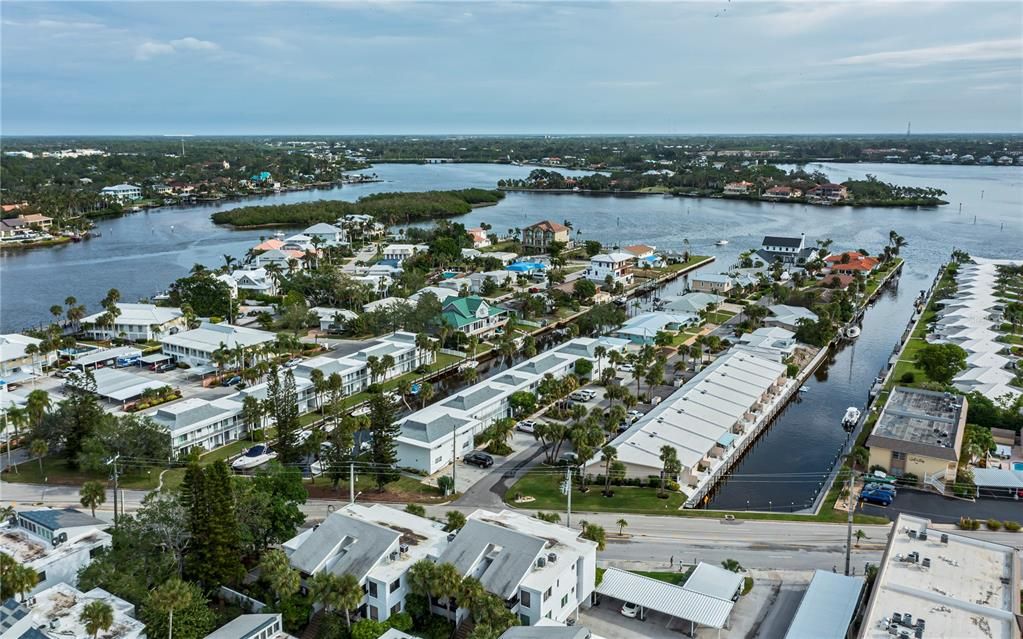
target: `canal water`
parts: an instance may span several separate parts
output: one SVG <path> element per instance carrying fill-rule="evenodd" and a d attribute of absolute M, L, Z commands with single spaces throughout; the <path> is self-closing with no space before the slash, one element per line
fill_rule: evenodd
<path fill-rule="evenodd" d="M 935 209 L 822 207 L 710 199 L 706 200 L 652 196 L 615 197 L 568 194 L 511 193 L 497 206 L 482 208 L 455 219 L 468 225 L 486 222 L 501 232 L 546 218 L 571 221 L 579 236 L 609 243 L 644 243 L 665 249 L 682 249 L 686 242 L 694 253 L 715 255 L 714 272 L 733 264 L 741 251 L 758 245 L 765 234 L 806 234 L 808 238 L 833 238 L 835 249 L 862 248 L 876 254 L 887 242 L 889 230 L 895 229 L 910 242 L 901 253 L 907 262 L 897 289 L 886 292 L 866 315 L 861 338 L 839 350 L 808 384 L 810 390 L 784 411 L 713 497 L 714 507 L 796 509 L 811 501 L 846 436 L 838 423 L 847 405 L 863 406 L 872 380 L 884 364 L 911 315 L 914 297 L 929 285 L 937 269 L 955 247 L 986 257 L 1023 259 L 1023 168 L 846 164 L 809 166 L 824 171 L 835 181 L 874 175 L 885 182 L 943 188 L 951 204 Z M 48 308 L 72 294 L 94 312 L 108 289 L 116 286 L 126 301 L 151 296 L 188 271 L 195 262 L 214 267 L 223 263 L 223 254 L 239 257 L 270 230 L 235 231 L 211 224 L 211 213 L 250 204 L 276 204 L 323 199 L 353 200 L 374 192 L 496 186 L 497 179 L 527 176 L 530 167 L 469 164 L 425 165 L 384 165 L 372 169 L 384 182 L 322 190 L 285 193 L 261 199 L 204 206 L 164 208 L 98 223 L 102 236 L 83 243 L 0 256 L 0 330 L 11 331 L 48 321 Z M 719 248 L 713 244 L 723 238 L 730 243 Z"/>

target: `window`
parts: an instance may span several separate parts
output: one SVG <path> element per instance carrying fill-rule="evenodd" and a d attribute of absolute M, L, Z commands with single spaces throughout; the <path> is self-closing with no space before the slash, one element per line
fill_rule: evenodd
<path fill-rule="evenodd" d="M 368 581 L 368 591 L 370 596 L 374 598 L 378 598 L 378 593 L 377 586 L 376 582 L 372 581 Z"/>
<path fill-rule="evenodd" d="M 369 618 L 373 620 L 379 620 L 379 613 L 377 607 L 370 605 L 369 608 Z"/>
<path fill-rule="evenodd" d="M 389 592 L 392 593 L 396 591 L 399 588 L 400 584 L 400 578 L 392 582 L 389 587 Z"/>
<path fill-rule="evenodd" d="M 531 619 L 529 615 L 524 614 L 520 614 L 519 617 L 520 617 L 521 625 L 523 626 L 527 626 L 531 625 Z"/>
<path fill-rule="evenodd" d="M 892 452 L 891 456 L 893 460 L 902 460 L 906 459 L 906 453 L 897 451 L 892 451 Z"/>
<path fill-rule="evenodd" d="M 550 597 L 552 593 L 552 589 L 548 588 L 544 593 L 543 597 L 543 601 L 546 602 Z"/>
<path fill-rule="evenodd" d="M 562 597 L 561 602 L 561 607 L 565 607 L 567 605 L 569 598 L 568 594 L 567 594 Z"/>
<path fill-rule="evenodd" d="M 520 593 L 520 605 L 526 607 L 531 607 L 531 593 L 527 591 L 523 590 Z"/>

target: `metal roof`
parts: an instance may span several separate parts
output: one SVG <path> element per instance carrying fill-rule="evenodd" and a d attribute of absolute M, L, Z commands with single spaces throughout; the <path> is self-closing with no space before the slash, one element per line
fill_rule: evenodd
<path fill-rule="evenodd" d="M 601 583 L 596 589 L 600 594 L 624 601 L 638 604 L 648 609 L 657 611 L 670 616 L 691 621 L 697 624 L 717 628 L 723 628 L 734 605 L 732 599 L 722 599 L 686 589 L 685 587 L 672 584 L 614 568 L 608 568 L 605 572 Z"/>
<path fill-rule="evenodd" d="M 785 639 L 843 639 L 846 635 L 858 602 L 864 582 L 862 577 L 851 577 L 820 570 L 816 570 L 785 636 Z"/>
<path fill-rule="evenodd" d="M 731 600 L 740 589 L 743 583 L 743 578 L 739 574 L 711 564 L 700 562 L 686 581 L 683 587 L 688 590 L 720 599 L 726 599 Z"/>
<path fill-rule="evenodd" d="M 205 639 L 245 639 L 254 636 L 280 619 L 280 613 L 268 613 L 264 614 L 242 614 L 205 637 Z"/>
<path fill-rule="evenodd" d="M 1023 488 L 1023 478 L 1014 471 L 1001 469 L 989 468 L 975 468 L 971 468 L 974 478 L 974 484 L 979 487 L 994 488 Z"/>
<path fill-rule="evenodd" d="M 18 516 L 53 531 L 65 528 L 82 527 L 86 526 L 107 527 L 107 523 L 88 514 L 72 508 L 46 509 L 26 511 L 19 511 Z"/>

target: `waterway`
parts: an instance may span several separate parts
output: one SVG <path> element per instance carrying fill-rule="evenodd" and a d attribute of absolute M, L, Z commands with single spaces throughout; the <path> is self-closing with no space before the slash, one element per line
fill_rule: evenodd
<path fill-rule="evenodd" d="M 1023 168 L 863 164 L 814 165 L 836 180 L 874 175 L 886 182 L 943 188 L 951 204 L 928 210 L 884 208 L 818 207 L 772 203 L 648 196 L 614 197 L 571 194 L 511 193 L 497 206 L 478 209 L 456 220 L 469 224 L 489 223 L 499 230 L 524 226 L 541 219 L 570 220 L 580 236 L 611 244 L 644 243 L 666 249 L 681 249 L 687 241 L 693 253 L 716 255 L 715 272 L 735 262 L 739 252 L 758 245 L 765 234 L 806 234 L 808 238 L 833 238 L 835 248 L 863 248 L 875 253 L 883 247 L 892 228 L 909 240 L 902 253 L 907 262 L 897 290 L 886 292 L 866 316 L 861 338 L 837 352 L 808 384 L 809 392 L 787 408 L 714 495 L 714 507 L 794 509 L 811 500 L 845 437 L 838 423 L 847 406 L 865 404 L 867 390 L 912 314 L 912 301 L 929 283 L 954 246 L 987 257 L 1023 259 Z M 213 225 L 209 216 L 214 212 L 257 202 L 251 200 L 206 206 L 164 208 L 98 223 L 102 236 L 83 243 L 0 256 L 0 326 L 5 332 L 48 321 L 48 308 L 72 294 L 94 311 L 109 288 L 117 287 L 126 301 L 151 296 L 188 271 L 195 262 L 214 267 L 223 263 L 223 254 L 240 257 L 269 230 L 237 231 Z M 384 182 L 275 195 L 258 201 L 273 204 L 322 199 L 354 200 L 368 193 L 494 186 L 499 178 L 526 176 L 531 168 L 502 165 L 449 164 L 445 165 L 378 165 L 372 169 Z M 807 474 L 778 475 L 779 468 Z M 730 242 L 721 248 L 713 245 L 720 238 Z"/>

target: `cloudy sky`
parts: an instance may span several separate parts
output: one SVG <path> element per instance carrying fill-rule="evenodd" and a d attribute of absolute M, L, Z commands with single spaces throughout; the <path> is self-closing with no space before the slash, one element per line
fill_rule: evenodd
<path fill-rule="evenodd" d="M 911 120 L 914 132 L 1021 131 L 1023 121 L 1023 2 L 762 2 L 754 0 L 719 0 L 712 2 L 351 2 L 324 4 L 288 2 L 24 2 L 3 2 L 0 69 L 3 134 L 486 133 L 746 133 L 901 132 Z"/>

